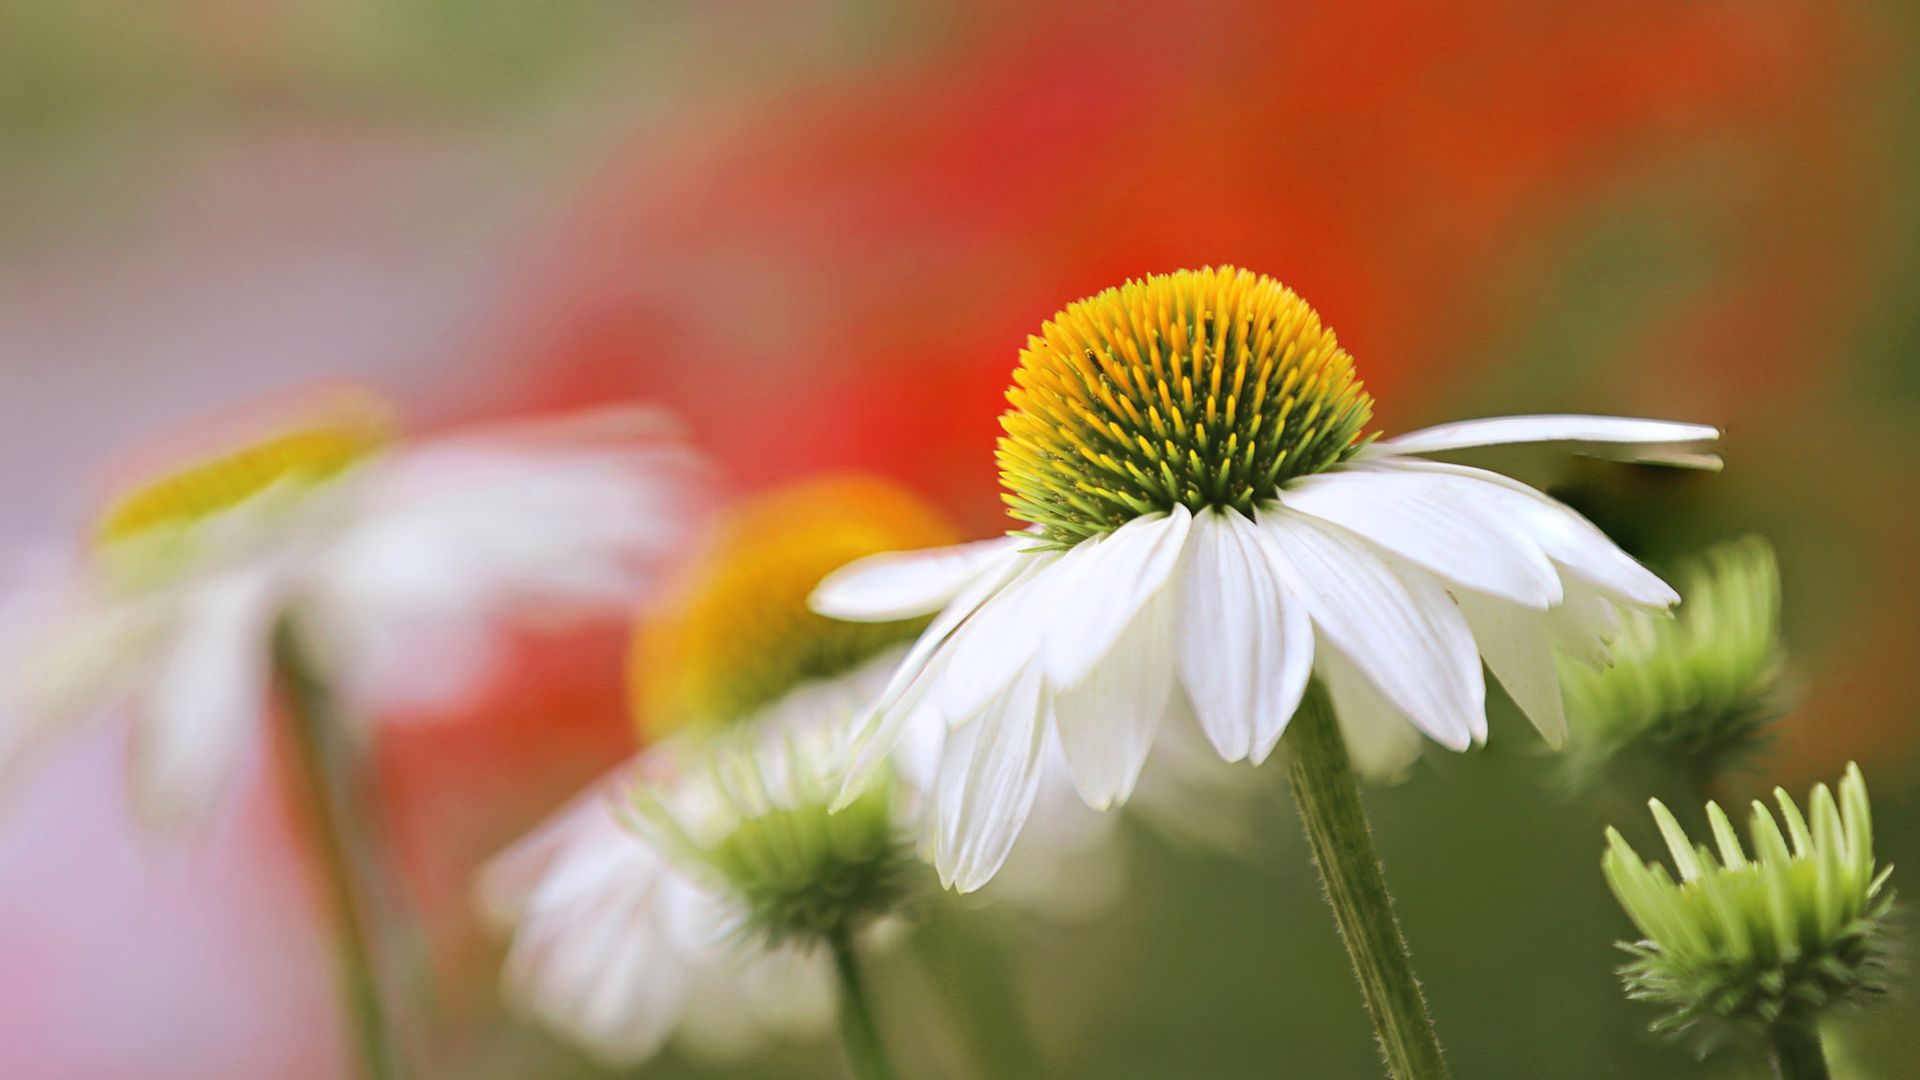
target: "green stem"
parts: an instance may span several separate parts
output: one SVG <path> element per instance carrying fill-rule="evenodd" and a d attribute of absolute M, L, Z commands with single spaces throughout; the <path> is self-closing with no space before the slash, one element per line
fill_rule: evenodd
<path fill-rule="evenodd" d="M 400 1075 L 393 1037 L 382 1000 L 381 986 L 367 923 L 367 886 L 355 870 L 364 860 L 357 860 L 347 830 L 352 815 L 328 746 L 337 735 L 335 703 L 326 684 L 305 657 L 292 628 L 283 624 L 274 636 L 274 673 L 283 693 L 299 789 L 336 934 L 336 956 L 347 1018 L 353 1029 L 363 1074 L 370 1080 L 393 1080 Z"/>
<path fill-rule="evenodd" d="M 920 955 L 920 966 L 933 985 L 934 995 L 964 1030 L 975 1065 L 975 1076 L 1046 1076 L 1041 1052 L 1026 1027 L 1017 992 L 1018 981 L 1009 962 L 1005 943 L 988 936 L 995 927 L 990 921 L 974 919 L 950 907 L 937 913 L 918 928 L 915 939 Z"/>
<path fill-rule="evenodd" d="M 856 1080 L 891 1080 L 893 1073 L 880 1040 L 869 996 L 848 932 L 842 931 L 829 937 L 828 944 L 834 960 L 841 987 L 840 1027 L 846 1054 Z"/>
<path fill-rule="evenodd" d="M 1407 945 L 1397 923 L 1346 748 L 1323 690 L 1314 685 L 1292 720 L 1286 737 L 1291 788 L 1329 902 L 1375 1028 L 1390 1075 L 1401 1080 L 1430 1080 L 1447 1076 L 1446 1064 L 1413 969 Z"/>
<path fill-rule="evenodd" d="M 1783 1080 L 1828 1080 L 1830 1073 L 1817 1025 L 1812 1019 L 1779 1022 L 1769 1032 L 1770 1048 L 1775 1076 Z"/>

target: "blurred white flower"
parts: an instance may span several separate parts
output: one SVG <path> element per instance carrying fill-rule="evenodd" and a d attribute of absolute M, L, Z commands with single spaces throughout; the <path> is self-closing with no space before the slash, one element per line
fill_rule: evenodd
<path fill-rule="evenodd" d="M 676 1032 L 689 1049 L 706 1057 L 746 1056 L 769 1035 L 807 1035 L 831 1023 L 834 1007 L 831 969 L 824 956 L 795 948 L 751 949 L 738 940 L 742 915 L 722 892 L 698 881 L 625 824 L 627 797 L 644 760 L 602 783 L 484 868 L 478 886 L 481 910 L 497 926 L 514 931 L 503 978 L 508 1000 L 615 1067 L 634 1064 L 655 1054 Z"/>
<path fill-rule="evenodd" d="M 932 793 L 935 862 L 945 885 L 970 892 L 994 877 L 1033 810 L 1056 738 L 1083 801 L 1099 810 L 1127 801 L 1170 712 L 1191 712 L 1221 759 L 1262 761 L 1277 744 L 1313 675 L 1325 682 L 1349 750 L 1361 770 L 1381 775 L 1406 767 L 1426 737 L 1459 751 L 1486 737 L 1482 658 L 1550 743 L 1566 733 L 1552 652 L 1603 663 L 1619 606 L 1662 610 L 1678 597 L 1581 517 L 1543 494 L 1501 475 L 1412 456 L 1498 443 L 1571 442 L 1697 466 L 1715 462 L 1698 448 L 1719 433 L 1701 425 L 1604 417 L 1514 417 L 1442 426 L 1374 443 L 1359 437 L 1371 410 L 1347 358 L 1303 301 L 1271 279 L 1225 269 L 1154 277 L 1070 306 L 1022 351 L 999 455 L 1008 506 L 1035 526 L 1029 534 L 924 552 L 874 556 L 830 576 L 813 596 L 815 610 L 849 620 L 936 615 L 883 695 L 855 752 L 850 789 L 888 758 L 901 735 L 932 724 L 948 729 Z"/>
<path fill-rule="evenodd" d="M 385 706 L 459 694 L 488 670 L 497 634 L 510 625 L 628 608 L 676 547 L 696 506 L 688 482 L 697 466 L 658 412 L 626 408 L 394 441 L 385 407 L 361 394 L 340 393 L 245 418 L 246 435 L 185 456 L 188 465 L 136 487 L 102 514 L 90 543 L 22 568 L 0 598 L 0 774 L 12 773 L 44 737 L 122 706 L 133 722 L 134 786 L 143 814 L 163 823 L 191 822 L 206 813 L 255 736 L 268 704 L 274 634 L 291 629 L 355 716 L 363 718 Z"/>
<path fill-rule="evenodd" d="M 834 1014 L 831 967 L 803 945 L 822 919 L 882 916 L 901 868 L 878 841 L 890 836 L 910 855 L 921 849 L 946 729 L 923 725 L 896 743 L 884 785 L 863 787 L 854 805 L 828 815 L 841 786 L 850 731 L 887 684 L 925 620 L 838 623 L 807 611 L 806 599 L 828 570 L 911 537 L 950 539 L 948 526 L 908 492 L 876 480 L 838 477 L 750 499 L 729 515 L 678 601 L 643 618 L 635 650 L 634 690 L 640 729 L 654 745 L 482 871 L 481 908 L 514 936 L 503 981 L 510 1000 L 614 1065 L 631 1065 L 653 1054 L 676 1029 L 721 1027 L 729 1045 L 688 1037 L 694 1049 L 744 1051 L 765 1035 L 823 1024 Z M 1063 810 L 1029 833 L 995 893 L 1051 918 L 1083 912 L 1115 894 L 1122 867 L 1114 840 L 1118 819 L 1080 806 L 1057 751 L 1042 788 Z M 809 894 L 813 883 L 838 875 L 831 904 Z"/>

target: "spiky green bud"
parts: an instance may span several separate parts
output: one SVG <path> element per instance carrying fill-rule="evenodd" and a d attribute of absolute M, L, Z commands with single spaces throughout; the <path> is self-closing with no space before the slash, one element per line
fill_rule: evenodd
<path fill-rule="evenodd" d="M 1808 817 L 1781 788 L 1774 791 L 1785 833 L 1764 804 L 1754 801 L 1749 829 L 1752 856 L 1744 851 L 1726 814 L 1713 802 L 1705 807 L 1715 845 L 1694 844 L 1665 806 L 1655 799 L 1649 804 L 1679 876 L 1677 882 L 1664 865 L 1644 863 L 1618 831 L 1610 829 L 1602 868 L 1613 892 L 1644 938 L 1621 945 L 1633 958 L 1620 970 L 1629 996 L 1665 1009 L 1653 1030 L 1675 1033 L 1724 1027 L 1764 1031 L 1807 1024 L 1829 1007 L 1880 991 L 1884 952 L 1884 923 L 1894 895 L 1885 886 L 1890 869 L 1875 866 L 1867 789 L 1856 765 L 1849 765 L 1836 798 L 1824 783 L 1812 790 Z"/>
<path fill-rule="evenodd" d="M 1650 756 L 1675 763 L 1703 782 L 1720 774 L 1729 763 L 1761 744 L 1768 726 L 1791 707 L 1780 629 L 1780 576 L 1772 547 L 1761 537 L 1751 536 L 1716 546 L 1680 566 L 1672 577 L 1683 599 L 1675 616 L 1627 612 L 1612 644 L 1613 666 L 1598 670 L 1561 658 L 1560 677 L 1571 725 L 1567 761 L 1576 783 L 1587 783 L 1623 762 Z"/>

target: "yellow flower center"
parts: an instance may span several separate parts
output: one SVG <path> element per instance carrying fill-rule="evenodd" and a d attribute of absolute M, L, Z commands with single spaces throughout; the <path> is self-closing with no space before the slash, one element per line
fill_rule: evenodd
<path fill-rule="evenodd" d="M 932 508 L 906 490 L 877 478 L 846 476 L 811 482 L 747 500 L 721 525 L 706 556 L 675 603 L 640 624 L 632 653 L 630 675 L 636 718 L 644 740 L 681 728 L 725 724 L 746 718 L 806 682 L 842 675 L 887 649 L 908 643 L 925 626 L 926 619 L 881 623 L 854 623 L 824 618 L 807 608 L 808 596 L 826 574 L 855 559 L 880 552 L 939 546 L 956 540 L 952 527 Z"/>
<path fill-rule="evenodd" d="M 1306 302 L 1276 280 L 1247 271 L 1224 267 L 1149 276 L 1071 304 L 1047 321 L 1021 352 L 997 453 L 1006 502 L 1014 518 L 1042 526 L 1048 543 L 1064 547 L 1112 530 L 1134 518 L 1184 505 L 1194 510 L 1223 505 L 1250 512 L 1290 479 L 1334 467 L 1353 453 L 1373 406 L 1355 375 L 1352 360 Z"/>
<path fill-rule="evenodd" d="M 204 534 L 199 528 L 271 493 L 297 497 L 328 482 L 379 450 L 390 440 L 390 414 L 383 404 L 357 396 L 309 413 L 273 433 L 195 458 L 190 463 L 132 488 L 110 503 L 96 520 L 91 533 L 96 551 L 123 584 L 161 580 L 202 553 Z"/>

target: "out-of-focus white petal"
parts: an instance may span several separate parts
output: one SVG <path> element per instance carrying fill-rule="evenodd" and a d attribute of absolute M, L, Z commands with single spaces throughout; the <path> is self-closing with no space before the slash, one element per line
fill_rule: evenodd
<path fill-rule="evenodd" d="M 134 707 L 133 775 L 136 800 L 143 814 L 159 824 L 176 825 L 199 821 L 226 787 L 232 772 L 257 737 L 260 719 L 268 706 L 269 640 L 282 597 L 274 574 L 251 571 L 237 572 L 201 583 L 181 598 L 173 638 L 160 660 L 151 684 Z"/>
<path fill-rule="evenodd" d="M 1636 418 L 1582 415 L 1520 415 L 1455 422 L 1431 427 L 1376 441 L 1360 451 L 1358 458 L 1434 453 L 1503 444 L 1557 442 L 1581 444 L 1583 449 L 1626 460 L 1717 470 L 1721 460 L 1704 448 L 1719 438 L 1719 430 L 1708 425 Z"/>
<path fill-rule="evenodd" d="M 401 642 L 456 635 L 465 649 L 476 633 L 508 623 L 536 624 L 625 608 L 643 599 L 662 565 L 675 555 L 701 516 L 702 502 L 693 494 L 698 465 L 684 450 L 668 444 L 616 441 L 634 420 L 628 413 L 608 413 L 419 441 L 373 460 L 356 471 L 353 503 L 344 509 L 337 536 L 313 554 L 305 576 L 304 620 L 319 652 L 337 672 L 370 671 Z M 466 691 L 472 680 L 456 678 L 449 662 L 435 676 L 450 695 Z M 382 697 L 391 684 L 364 680 L 367 692 Z"/>
<path fill-rule="evenodd" d="M 1018 537 L 1003 537 L 923 551 L 890 552 L 859 559 L 827 575 L 811 594 L 810 607 L 819 614 L 850 621 L 884 622 L 921 616 L 940 610 L 954 600 L 988 565 L 1030 542 Z"/>
<path fill-rule="evenodd" d="M 1558 572 L 1538 546 L 1513 533 L 1511 524 L 1499 516 L 1491 498 L 1475 499 L 1419 473 L 1353 469 L 1302 478 L 1276 495 L 1282 506 L 1340 525 L 1380 548 L 1427 569 L 1449 582 L 1541 610 L 1559 601 L 1562 594 Z"/>
<path fill-rule="evenodd" d="M 1398 782 L 1418 758 L 1422 748 L 1422 733 L 1383 695 L 1370 679 L 1334 647 L 1321 648 L 1315 667 L 1324 685 L 1355 770 L 1374 782 Z"/>
<path fill-rule="evenodd" d="M 1053 710 L 1060 744 L 1077 790 L 1090 808 L 1102 811 L 1128 800 L 1175 687 L 1173 649 L 1174 601 L 1171 584 L 1141 607 L 1106 657 L 1076 684 L 1053 689 Z"/>
<path fill-rule="evenodd" d="M 565 808 L 535 832 L 484 867 L 477 883 L 477 904 L 491 921 L 514 930 L 503 979 L 510 1001 L 585 1047 L 607 1065 L 626 1068 L 652 1055 L 679 1030 L 704 1043 L 703 1032 L 723 1023 L 732 1039 L 751 1043 L 762 1034 L 761 984 L 772 969 L 743 954 L 731 936 L 735 919 L 720 898 L 684 876 L 647 841 L 625 829 L 615 816 L 613 800 L 638 766 L 630 764 Z"/>
<path fill-rule="evenodd" d="M 78 564 L 63 552 L 35 549 L 11 558 L 0 572 L 0 788 L 11 787 L 22 775 L 27 762 L 58 734 L 87 722 L 109 702 L 124 694 L 143 668 L 152 643 L 162 637 L 170 618 L 171 602 L 161 598 L 117 603 L 99 594 Z"/>
<path fill-rule="evenodd" d="M 1202 730 L 1219 755 L 1228 762 L 1251 758 L 1258 764 L 1270 753 L 1297 708 L 1311 668 L 1313 649 L 1311 624 L 1305 607 L 1286 592 L 1266 558 L 1255 525 L 1235 509 L 1205 511 L 1195 516 L 1179 584 L 1180 613 L 1175 644 L 1182 683 Z"/>
<path fill-rule="evenodd" d="M 1032 809 L 1041 774 L 1042 751 L 1046 744 L 1045 703 L 1039 664 L 1031 661 L 977 719 L 950 732 L 935 795 L 935 863 L 944 886 L 968 893 L 985 884 L 1001 866 Z"/>
<path fill-rule="evenodd" d="M 1177 504 L 1169 514 L 1137 518 L 1104 537 L 1081 542 L 1064 555 L 1053 572 L 1055 595 L 1072 604 L 1076 615 L 1069 624 L 1050 619 L 1045 642 L 1045 673 L 1048 683 L 1059 686 L 1075 684 L 1105 656 L 1142 606 L 1161 589 L 1177 564 L 1191 524 L 1191 511 Z"/>
<path fill-rule="evenodd" d="M 1548 615 L 1468 591 L 1455 595 L 1486 664 L 1549 745 L 1556 748 L 1564 744 L 1568 727 L 1552 648 L 1553 634 Z"/>
<path fill-rule="evenodd" d="M 1463 617 L 1442 588 L 1418 568 L 1390 566 L 1357 536 L 1308 516 L 1281 509 L 1260 513 L 1258 523 L 1268 559 L 1289 591 L 1305 603 L 1319 632 L 1367 675 L 1393 705 L 1429 736 L 1451 749 L 1464 750 L 1484 726 L 1484 685 L 1478 654 Z"/>
<path fill-rule="evenodd" d="M 772 1036 L 804 1036 L 829 1027 L 834 1019 L 836 996 L 831 965 L 823 949 L 803 954 L 790 948 L 741 954 L 734 969 L 722 971 L 697 968 L 676 1042 L 690 1055 L 714 1063 L 732 1063 L 748 1059 Z"/>

